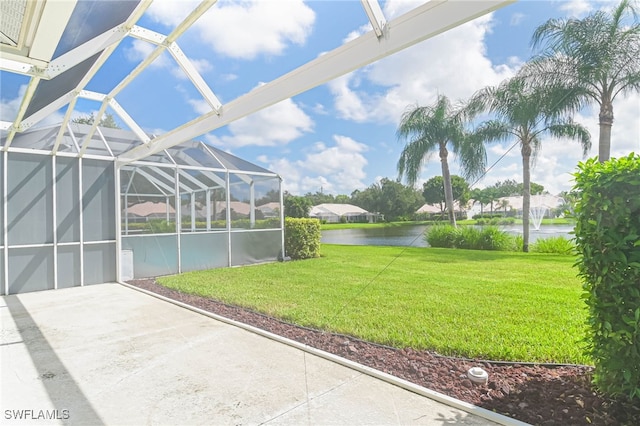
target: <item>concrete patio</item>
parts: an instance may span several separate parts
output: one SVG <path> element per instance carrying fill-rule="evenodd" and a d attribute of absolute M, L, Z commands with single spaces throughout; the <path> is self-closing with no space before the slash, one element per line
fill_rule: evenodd
<path fill-rule="evenodd" d="M 243 425 L 248 424 L 465 424 L 474 425 L 495 424 L 487 419 L 402 388 L 330 360 L 175 305 L 118 284 L 103 284 L 85 287 L 3 296 L 1 306 L 1 388 L 0 403 L 3 424 L 80 424 L 84 425 L 199 424 Z M 495 414 L 493 420 L 514 424 L 519 423 Z"/>

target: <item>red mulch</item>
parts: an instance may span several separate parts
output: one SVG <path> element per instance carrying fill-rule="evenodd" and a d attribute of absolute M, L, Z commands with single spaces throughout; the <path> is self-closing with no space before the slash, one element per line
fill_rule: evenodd
<path fill-rule="evenodd" d="M 440 356 L 432 352 L 409 349 L 397 349 L 370 343 L 350 337 L 297 326 L 239 307 L 229 305 L 209 299 L 185 294 L 159 286 L 154 279 L 129 281 L 132 285 L 237 321 L 242 322 L 376 369 L 441 393 L 531 424 L 542 425 L 640 425 L 640 403 L 636 402 L 610 400 L 595 391 L 590 384 L 591 367 L 567 366 L 551 367 L 547 366 L 491 363 Z M 489 382 L 485 385 L 473 384 L 466 376 L 466 372 L 473 366 L 480 366 L 489 373 Z"/>

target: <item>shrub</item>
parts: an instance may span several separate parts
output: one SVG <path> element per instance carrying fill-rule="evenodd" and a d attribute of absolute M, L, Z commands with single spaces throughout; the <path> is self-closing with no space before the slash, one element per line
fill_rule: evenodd
<path fill-rule="evenodd" d="M 599 164 L 594 158 L 578 165 L 578 172 L 574 174 L 575 182 L 574 188 L 579 194 L 575 209 L 576 218 L 575 237 L 579 256 L 576 262 L 585 292 L 584 297 L 589 310 L 587 349 L 595 364 L 594 383 L 605 393 L 611 396 L 625 395 L 640 400 L 640 155 L 632 154 L 628 156 Z"/>
<path fill-rule="evenodd" d="M 456 229 L 455 247 L 463 249 L 478 249 L 480 245 L 480 241 L 481 231 L 477 228 L 470 226 L 463 226 Z"/>
<path fill-rule="evenodd" d="M 533 243 L 530 248 L 531 252 L 545 253 L 560 254 L 571 254 L 575 253 L 575 246 L 572 241 L 561 236 L 556 237 L 540 238 Z"/>
<path fill-rule="evenodd" d="M 510 251 L 521 252 L 523 247 L 524 241 L 523 234 L 514 235 L 511 243 Z"/>
<path fill-rule="evenodd" d="M 320 221 L 316 219 L 298 218 L 293 218 L 287 217 L 285 220 L 285 254 L 293 259 L 303 259 L 320 257 Z"/>
<path fill-rule="evenodd" d="M 495 250 L 506 251 L 510 250 L 513 244 L 513 237 L 494 226 L 483 227 L 480 236 L 478 249 L 485 250 Z"/>
<path fill-rule="evenodd" d="M 427 229 L 426 238 L 427 243 L 432 247 L 449 248 L 456 248 L 457 229 L 451 225 L 445 224 L 447 225 L 435 225 Z"/>
<path fill-rule="evenodd" d="M 488 226 L 480 229 L 472 226 L 463 226 L 456 228 L 450 225 L 437 225 L 427 229 L 426 240 L 430 247 L 470 249 L 475 250 L 511 250 L 515 244 L 515 238 L 495 227 Z"/>

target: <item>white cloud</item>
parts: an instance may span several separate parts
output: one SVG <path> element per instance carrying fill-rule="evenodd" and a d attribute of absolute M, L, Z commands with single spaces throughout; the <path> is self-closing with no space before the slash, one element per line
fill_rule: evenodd
<path fill-rule="evenodd" d="M 328 115 L 329 113 L 323 104 L 319 103 L 316 103 L 313 107 L 312 109 L 315 114 L 322 115 Z"/>
<path fill-rule="evenodd" d="M 225 148 L 247 146 L 274 146 L 285 145 L 306 133 L 312 131 L 314 123 L 310 117 L 295 103 L 290 98 L 272 106 L 229 124 L 228 129 L 232 135 L 219 137 L 207 136 L 210 142 Z"/>
<path fill-rule="evenodd" d="M 270 160 L 264 156 L 259 160 L 269 164 L 268 168 L 278 172 L 283 178 L 284 189 L 294 194 L 301 194 L 319 191 L 321 187 L 324 192 L 336 194 L 350 194 L 354 188 L 364 188 L 366 175 L 364 171 L 367 161 L 363 153 L 367 150 L 367 146 L 346 136 L 333 135 L 334 145 L 330 146 L 322 142 L 317 142 L 302 159 L 294 161 L 284 158 Z"/>
<path fill-rule="evenodd" d="M 168 69 L 171 74 L 175 77 L 182 80 L 188 79 L 187 75 L 173 58 L 167 52 L 163 52 L 160 56 L 153 61 L 149 67 L 152 69 Z M 125 49 L 125 57 L 132 62 L 141 62 L 151 54 L 156 46 L 141 40 L 134 40 L 130 48 Z M 187 58 L 191 63 L 199 74 L 203 74 L 212 70 L 213 66 L 207 59 L 197 59 Z"/>
<path fill-rule="evenodd" d="M 585 0 L 570 0 L 568 1 L 563 1 L 560 7 L 560 10 L 566 12 L 571 17 L 576 17 L 580 18 L 587 14 L 593 10 L 593 5 L 591 1 Z"/>
<path fill-rule="evenodd" d="M 237 74 L 229 73 L 225 73 L 227 74 L 221 74 L 219 77 L 222 81 L 229 82 L 233 81 L 239 78 Z"/>
<path fill-rule="evenodd" d="M 496 143 L 489 145 L 487 149 L 489 153 L 494 154 L 499 157 L 503 155 L 506 157 L 516 157 L 520 155 L 519 147 L 513 147 L 514 141 L 506 143 L 502 144 L 500 143 Z"/>
<path fill-rule="evenodd" d="M 241 1 L 220 1 L 202 16 L 193 26 L 202 42 L 206 43 L 216 52 L 232 58 L 252 59 L 262 54 L 280 55 L 290 43 L 300 45 L 304 44 L 312 29 L 315 19 L 315 12 L 301 0 L 282 0 L 274 2 L 255 0 L 243 0 Z M 184 11 L 191 9 L 191 4 L 187 5 L 183 2 L 165 2 L 154 2 L 148 12 L 152 18 L 166 25 L 175 25 L 184 19 Z"/>
<path fill-rule="evenodd" d="M 582 18 L 594 11 L 598 9 L 603 10 L 610 10 L 619 4 L 619 0 L 562 0 L 559 9 L 560 10 L 566 13 L 569 18 Z"/>
<path fill-rule="evenodd" d="M 202 75 L 212 70 L 213 66 L 208 60 L 204 59 L 189 59 L 189 60 L 199 74 Z M 171 72 L 176 78 L 184 80 L 188 79 L 187 74 L 175 63 L 177 65 L 171 68 Z"/>
<path fill-rule="evenodd" d="M 11 99 L 0 99 L 0 121 L 13 122 L 16 118 L 23 98 L 26 92 L 27 86 L 26 84 L 20 86 L 18 92 L 18 97 Z M 35 128 L 60 123 L 63 119 L 63 113 L 57 111 L 50 114 L 33 126 Z"/>
<path fill-rule="evenodd" d="M 523 20 L 526 16 L 525 14 L 521 13 L 513 13 L 510 20 L 510 26 L 518 26 Z"/>
<path fill-rule="evenodd" d="M 486 15 L 375 63 L 363 69 L 329 82 L 329 88 L 334 96 L 335 107 L 341 118 L 359 122 L 378 122 L 397 123 L 402 113 L 408 105 L 432 103 L 438 94 L 444 94 L 453 100 L 468 98 L 477 90 L 488 85 L 494 85 L 513 75 L 520 62 L 517 58 L 510 58 L 510 64 L 494 65 L 487 57 L 484 37 L 490 32 L 492 23 L 490 15 Z M 398 6 L 393 2 L 387 2 L 385 9 Z"/>
<path fill-rule="evenodd" d="M 145 59 L 155 50 L 156 46 L 142 40 L 134 39 L 130 48 L 125 49 L 125 57 L 132 62 L 140 62 Z M 166 51 L 153 61 L 149 67 L 162 68 L 167 68 L 172 65 L 172 61 Z"/>
<path fill-rule="evenodd" d="M 212 111 L 212 109 L 210 105 L 204 100 L 198 99 L 188 99 L 187 101 L 192 107 L 194 111 L 200 115 L 206 114 Z"/>

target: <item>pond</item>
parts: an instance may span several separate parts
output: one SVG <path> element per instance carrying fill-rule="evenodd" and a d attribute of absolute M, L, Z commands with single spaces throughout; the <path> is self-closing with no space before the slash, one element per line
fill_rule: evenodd
<path fill-rule="evenodd" d="M 397 226 L 378 228 L 356 228 L 350 229 L 328 230 L 322 231 L 321 238 L 321 242 L 329 244 L 387 246 L 403 246 L 426 247 L 428 246 L 424 238 L 424 233 L 427 227 L 426 225 L 409 225 L 405 226 Z M 573 229 L 573 225 L 542 225 L 539 230 L 530 229 L 530 243 L 534 242 L 539 238 L 546 238 L 554 236 L 562 236 L 566 238 L 573 237 L 569 234 Z M 507 225 L 499 228 L 513 235 L 522 234 L 522 225 Z"/>

